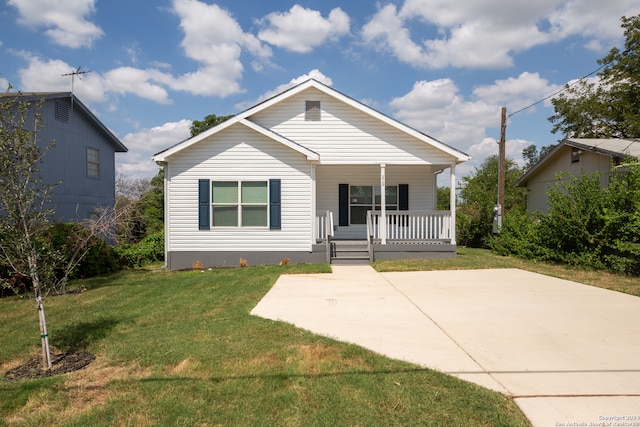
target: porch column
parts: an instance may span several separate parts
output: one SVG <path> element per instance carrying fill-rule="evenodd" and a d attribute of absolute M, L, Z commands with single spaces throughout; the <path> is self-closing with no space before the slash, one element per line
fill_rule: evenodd
<path fill-rule="evenodd" d="M 450 165 L 450 203 L 451 221 L 450 232 L 451 244 L 454 245 L 456 244 L 456 194 L 455 163 Z"/>
<path fill-rule="evenodd" d="M 310 166 L 311 186 L 311 222 L 312 226 L 311 228 L 310 245 L 309 250 L 312 251 L 313 245 L 318 235 L 318 222 L 316 217 L 317 213 L 316 195 L 317 191 L 316 170 L 316 164 L 312 162 Z"/>
<path fill-rule="evenodd" d="M 381 215 L 380 222 L 381 244 L 386 244 L 387 225 L 386 218 L 386 164 L 380 164 L 381 182 Z M 374 196 L 374 207 L 375 205 L 375 193 Z"/>

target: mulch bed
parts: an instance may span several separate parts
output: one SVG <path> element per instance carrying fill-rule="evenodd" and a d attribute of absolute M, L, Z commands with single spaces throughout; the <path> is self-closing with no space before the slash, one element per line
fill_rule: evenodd
<path fill-rule="evenodd" d="M 6 372 L 4 377 L 8 380 L 17 380 L 41 378 L 67 373 L 79 370 L 84 368 L 97 357 L 91 353 L 80 351 L 69 352 L 51 355 L 52 361 L 52 369 L 42 369 L 42 358 L 34 358 L 21 365 Z"/>

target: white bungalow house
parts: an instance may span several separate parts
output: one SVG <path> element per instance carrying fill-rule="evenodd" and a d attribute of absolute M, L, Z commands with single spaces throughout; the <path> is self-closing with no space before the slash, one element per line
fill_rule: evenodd
<path fill-rule="evenodd" d="M 310 79 L 263 102 L 206 131 L 154 155 L 153 159 L 165 170 L 165 260 L 169 269 L 189 268 L 197 261 L 206 266 L 238 265 L 241 256 L 251 265 L 276 263 L 331 262 L 345 258 L 381 259 L 446 257 L 455 256 L 455 166 L 469 159 L 467 155 L 379 112 L 315 80 Z M 450 172 L 451 211 L 436 211 L 437 175 L 447 168 Z"/>

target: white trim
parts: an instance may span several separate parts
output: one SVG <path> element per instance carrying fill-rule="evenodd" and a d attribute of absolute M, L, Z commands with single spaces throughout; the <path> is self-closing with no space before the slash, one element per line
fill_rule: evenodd
<path fill-rule="evenodd" d="M 381 224 L 381 244 L 386 245 L 386 240 L 387 230 L 386 213 L 386 166 L 384 163 L 380 165 L 380 173 L 381 195 L 381 216 L 382 220 Z M 375 207 L 375 189 L 373 189 L 374 205 Z"/>
<path fill-rule="evenodd" d="M 246 119 L 243 119 L 238 122 L 255 131 L 284 145 L 306 156 L 308 160 L 316 161 L 320 160 L 319 154 L 313 151 L 308 149 L 301 145 L 289 139 L 284 137 L 277 133 L 271 130 L 257 124 Z"/>
<path fill-rule="evenodd" d="M 456 195 L 455 191 L 456 185 L 455 168 L 455 164 L 450 165 L 450 201 L 451 223 L 451 244 L 456 246 Z"/>
<path fill-rule="evenodd" d="M 208 137 L 240 122 L 259 132 L 264 133 L 256 128 L 251 127 L 248 123 L 252 123 L 248 118 L 286 99 L 290 98 L 307 89 L 314 88 L 329 96 L 339 100 L 350 106 L 387 124 L 453 157 L 456 163 L 461 163 L 470 160 L 470 156 L 410 127 L 375 110 L 313 79 L 310 79 L 302 83 L 244 111 L 224 122 L 151 157 L 157 162 L 164 161 L 172 155 L 199 142 Z M 291 141 L 285 143 L 281 138 L 270 137 L 294 149 L 316 154 L 299 145 L 295 147 L 289 144 L 296 144 Z"/>

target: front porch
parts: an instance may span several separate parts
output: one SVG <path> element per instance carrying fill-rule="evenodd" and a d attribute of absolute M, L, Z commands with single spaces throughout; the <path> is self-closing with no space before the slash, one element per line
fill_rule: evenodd
<path fill-rule="evenodd" d="M 453 258 L 456 252 L 455 235 L 455 225 L 452 226 L 452 216 L 450 211 L 428 210 L 430 211 L 388 211 L 383 214 L 381 211 L 367 211 L 366 234 L 360 238 L 335 233 L 341 229 L 334 224 L 333 213 L 329 211 L 317 212 L 315 224 L 316 247 L 322 247 L 326 252 L 327 263 L 353 262 L 398 259 L 439 258 Z"/>

